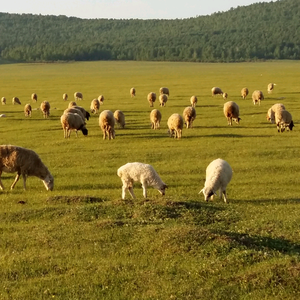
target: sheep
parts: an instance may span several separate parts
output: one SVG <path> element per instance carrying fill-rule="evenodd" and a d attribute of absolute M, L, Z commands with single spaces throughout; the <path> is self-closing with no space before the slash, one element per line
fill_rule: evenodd
<path fill-rule="evenodd" d="M 278 110 L 285 110 L 285 106 L 284 105 L 280 103 L 277 103 L 275 104 L 268 110 L 267 115 L 266 117 L 268 121 L 269 121 L 273 124 L 275 124 L 275 111 Z"/>
<path fill-rule="evenodd" d="M 101 104 L 103 104 L 104 100 L 104 96 L 103 95 L 99 95 L 98 100 L 100 103 Z"/>
<path fill-rule="evenodd" d="M 93 99 L 91 102 L 90 108 L 91 112 L 91 113 L 96 114 L 97 114 L 100 108 L 100 101 L 97 99 Z"/>
<path fill-rule="evenodd" d="M 40 108 L 43 114 L 44 118 L 48 118 L 50 114 L 50 103 L 47 101 L 43 101 L 40 106 Z"/>
<path fill-rule="evenodd" d="M 173 137 L 179 139 L 182 137 L 183 122 L 183 118 L 179 115 L 180 114 L 174 113 L 169 118 L 167 122 L 168 128 L 168 132 L 170 137 Z"/>
<path fill-rule="evenodd" d="M 166 87 L 161 87 L 159 91 L 161 95 L 162 94 L 165 94 L 169 96 L 170 96 L 169 89 Z"/>
<path fill-rule="evenodd" d="M 147 186 L 151 186 L 159 191 L 161 195 L 165 195 L 165 190 L 167 186 L 161 179 L 158 174 L 155 170 L 151 165 L 138 162 L 134 162 L 132 163 L 128 163 L 120 167 L 117 171 L 117 175 L 120 177 L 123 184 L 122 187 L 122 199 L 125 199 L 126 190 L 128 190 L 132 198 L 136 198 L 133 191 L 133 182 L 139 181 L 142 185 L 144 198 L 147 198 Z"/>
<path fill-rule="evenodd" d="M 228 93 L 224 92 L 222 96 L 225 101 L 228 97 Z"/>
<path fill-rule="evenodd" d="M 275 113 L 275 124 L 276 122 L 278 132 L 282 132 L 287 128 L 292 131 L 294 124 L 292 118 L 292 116 L 288 111 L 284 110 L 276 110 Z"/>
<path fill-rule="evenodd" d="M 99 116 L 99 125 L 101 129 L 103 132 L 103 139 L 106 139 L 106 135 L 107 136 L 109 140 L 115 138 L 115 132 L 114 128 L 115 124 L 115 119 L 113 113 L 109 110 L 105 110 L 101 112 Z"/>
<path fill-rule="evenodd" d="M 159 110 L 155 109 L 153 109 L 150 113 L 151 128 L 154 129 L 159 129 L 160 125 L 161 117 L 161 112 Z"/>
<path fill-rule="evenodd" d="M 33 102 L 37 102 L 38 97 L 36 93 L 32 93 L 31 98 L 33 101 Z"/>
<path fill-rule="evenodd" d="M 222 193 L 224 197 L 224 202 L 227 203 L 227 199 L 226 190 L 227 186 L 231 180 L 232 176 L 232 169 L 230 165 L 224 160 L 219 158 L 214 160 L 210 163 L 206 169 L 206 178 L 205 182 L 204 187 L 199 193 L 200 195 L 201 191 L 204 195 L 205 201 L 208 201 L 210 198 L 213 199 L 213 196 L 216 195 L 216 191 L 219 190 L 220 199 L 222 199 Z"/>
<path fill-rule="evenodd" d="M 253 103 L 255 106 L 257 102 L 260 105 L 261 100 L 264 100 L 264 96 L 262 92 L 263 91 L 257 90 L 256 90 L 252 93 L 252 97 Z"/>
<path fill-rule="evenodd" d="M 21 105 L 21 103 L 18 97 L 13 97 L 12 99 L 12 103 L 13 105 L 17 104 Z"/>
<path fill-rule="evenodd" d="M 77 103 L 74 101 L 70 101 L 72 102 L 69 102 L 68 106 L 69 108 L 75 106 L 77 106 Z"/>
<path fill-rule="evenodd" d="M 76 135 L 77 138 L 78 136 L 77 131 L 80 130 L 82 131 L 83 135 L 87 136 L 88 135 L 88 131 L 85 125 L 85 122 L 79 114 L 75 113 L 67 112 L 62 115 L 60 119 L 61 120 L 61 124 L 64 132 L 64 138 L 70 138 L 71 132 L 73 130 L 75 131 Z"/>
<path fill-rule="evenodd" d="M 23 178 L 23 185 L 25 191 L 26 189 L 26 180 L 28 176 L 34 176 L 40 178 L 43 182 L 45 186 L 46 190 L 52 191 L 54 186 L 54 179 L 48 169 L 43 163 L 37 153 L 32 150 L 17 146 L 11 145 L 0 145 L 0 189 L 4 191 L 4 187 L 1 180 L 1 176 L 2 172 L 13 173 L 17 172 L 15 179 L 10 188 L 13 189 L 19 179 L 21 174 Z"/>
<path fill-rule="evenodd" d="M 119 127 L 124 128 L 125 126 L 125 117 L 124 113 L 120 110 L 116 110 L 114 113 L 114 117 L 116 121 L 119 125 Z"/>
<path fill-rule="evenodd" d="M 150 105 L 150 107 L 153 107 L 153 104 L 156 100 L 156 93 L 152 92 L 151 92 L 147 95 L 147 99 Z"/>
<path fill-rule="evenodd" d="M 63 100 L 66 101 L 68 100 L 68 95 L 69 94 L 65 93 L 63 95 Z"/>
<path fill-rule="evenodd" d="M 219 95 L 223 95 L 223 90 L 222 92 L 221 88 L 217 87 L 213 87 L 211 90 L 212 96 Z"/>
<path fill-rule="evenodd" d="M 89 120 L 90 116 L 90 113 L 83 108 L 84 107 L 78 106 L 77 107 L 77 103 L 73 101 L 71 101 L 68 106 L 68 108 L 72 108 L 73 107 L 78 109 L 81 110 L 81 111 L 87 120 Z"/>
<path fill-rule="evenodd" d="M 194 107 L 189 107 L 191 106 L 187 107 L 183 110 L 183 118 L 185 122 L 187 130 L 188 128 L 192 128 L 193 122 L 195 120 L 196 116 L 196 111 Z"/>
<path fill-rule="evenodd" d="M 166 101 L 167 103 L 168 98 L 167 94 L 161 94 L 159 97 L 160 106 L 166 106 Z"/>
<path fill-rule="evenodd" d="M 190 99 L 191 106 L 195 108 L 198 100 L 196 96 L 192 96 Z"/>
<path fill-rule="evenodd" d="M 1 100 L 2 105 L 5 105 L 6 103 L 6 98 L 4 97 L 2 97 Z"/>
<path fill-rule="evenodd" d="M 229 101 L 225 103 L 223 108 L 224 114 L 228 121 L 228 125 L 232 126 L 232 120 L 233 120 L 238 124 L 241 119 L 239 116 L 239 107 L 236 102 L 231 101 Z"/>
<path fill-rule="evenodd" d="M 247 87 L 243 87 L 245 88 L 242 88 L 241 92 L 241 96 L 243 99 L 247 99 L 246 98 L 249 93 L 249 91 Z"/>
<path fill-rule="evenodd" d="M 30 104 L 26 104 L 24 108 L 24 111 L 25 117 L 31 117 L 32 112 L 32 108 Z"/>
<path fill-rule="evenodd" d="M 130 93 L 131 97 L 135 97 L 136 95 L 136 90 L 133 86 L 130 90 Z"/>
<path fill-rule="evenodd" d="M 79 100 L 83 100 L 83 94 L 80 92 L 75 92 L 74 95 L 74 99 L 75 101 Z"/>
<path fill-rule="evenodd" d="M 85 121 L 85 117 L 81 110 L 76 106 L 76 107 L 74 107 L 68 108 L 64 110 L 64 113 L 75 113 L 79 115 L 82 119 L 85 124 L 86 124 Z"/>
<path fill-rule="evenodd" d="M 274 83 L 269 83 L 267 87 L 267 90 L 269 94 L 272 93 L 276 84 Z"/>

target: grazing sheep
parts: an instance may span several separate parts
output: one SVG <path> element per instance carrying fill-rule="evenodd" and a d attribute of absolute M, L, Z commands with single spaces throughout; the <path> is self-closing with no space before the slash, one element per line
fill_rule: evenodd
<path fill-rule="evenodd" d="M 32 113 L 32 108 L 30 104 L 26 104 L 24 108 L 24 111 L 25 117 L 31 117 Z"/>
<path fill-rule="evenodd" d="M 31 99 L 35 102 L 37 102 L 38 97 L 36 93 L 34 93 L 31 95 Z"/>
<path fill-rule="evenodd" d="M 50 114 L 50 103 L 47 101 L 43 101 L 40 106 L 40 108 L 43 114 L 44 118 L 48 118 Z"/>
<path fill-rule="evenodd" d="M 83 100 L 83 94 L 80 92 L 75 92 L 74 95 L 74 99 L 75 101 L 79 100 Z"/>
<path fill-rule="evenodd" d="M 74 107 L 68 108 L 64 110 L 64 114 L 67 113 L 75 113 L 79 115 L 82 119 L 85 124 L 86 124 L 85 121 L 85 117 L 81 110 L 76 106 Z"/>
<path fill-rule="evenodd" d="M 257 102 L 260 105 L 261 100 L 264 100 L 264 96 L 262 92 L 263 91 L 258 90 L 255 90 L 252 95 L 253 104 L 256 105 Z"/>
<path fill-rule="evenodd" d="M 222 96 L 225 101 L 228 97 L 228 93 L 224 92 Z"/>
<path fill-rule="evenodd" d="M 196 111 L 194 107 L 186 107 L 183 112 L 183 118 L 185 122 L 187 130 L 188 128 L 192 128 L 193 122 L 195 120 L 196 116 Z"/>
<path fill-rule="evenodd" d="M 228 121 L 228 125 L 232 126 L 232 120 L 234 120 L 238 125 L 240 120 L 241 120 L 239 116 L 239 107 L 236 102 L 231 101 L 229 101 L 225 103 L 223 108 L 224 114 Z"/>
<path fill-rule="evenodd" d="M 125 116 L 123 112 L 119 110 L 116 110 L 114 113 L 114 117 L 120 128 L 124 128 L 125 126 Z"/>
<path fill-rule="evenodd" d="M 156 93 L 152 92 L 151 92 L 147 95 L 147 99 L 150 105 L 150 107 L 153 107 L 153 104 L 156 100 Z"/>
<path fill-rule="evenodd" d="M 219 158 L 214 160 L 210 163 L 206 169 L 206 178 L 205 182 L 204 187 L 199 193 L 203 192 L 206 201 L 208 201 L 210 198 L 213 199 L 213 196 L 216 195 L 216 191 L 219 190 L 219 195 L 221 199 L 223 193 L 224 198 L 224 202 L 227 203 L 226 190 L 227 186 L 230 181 L 232 177 L 232 170 L 229 164 L 224 160 Z"/>
<path fill-rule="evenodd" d="M 98 100 L 100 103 L 101 104 L 103 104 L 104 100 L 104 96 L 103 95 L 99 95 Z"/>
<path fill-rule="evenodd" d="M 0 118 L 6 117 L 6 115 L 4 114 L 0 114 Z"/>
<path fill-rule="evenodd" d="M 269 83 L 267 87 L 267 90 L 269 94 L 272 93 L 276 84 L 274 83 Z"/>
<path fill-rule="evenodd" d="M 18 97 L 13 97 L 12 99 L 12 103 L 13 105 L 17 104 L 21 105 L 21 103 Z"/>
<path fill-rule="evenodd" d="M 268 121 L 269 121 L 273 124 L 275 124 L 275 111 L 278 110 L 285 110 L 285 106 L 284 105 L 280 103 L 277 103 L 275 104 L 268 110 L 267 115 L 266 117 Z"/>
<path fill-rule="evenodd" d="M 183 123 L 183 119 L 179 114 L 175 113 L 169 117 L 167 124 L 169 129 L 168 132 L 170 137 L 172 137 L 180 139 L 182 136 Z"/>
<path fill-rule="evenodd" d="M 5 105 L 6 103 L 6 98 L 4 97 L 2 97 L 1 100 L 2 105 Z"/>
<path fill-rule="evenodd" d="M 154 129 L 159 129 L 160 125 L 161 117 L 161 112 L 159 110 L 155 109 L 153 109 L 150 114 L 151 128 Z"/>
<path fill-rule="evenodd" d="M 81 111 L 87 120 L 89 120 L 90 116 L 90 113 L 83 108 L 84 107 L 78 106 L 77 107 L 77 103 L 73 101 L 71 101 L 68 106 L 68 108 L 72 108 L 73 107 L 78 109 L 81 110 Z"/>
<path fill-rule="evenodd" d="M 77 138 L 78 136 L 77 132 L 78 130 L 82 131 L 83 135 L 87 136 L 88 135 L 88 131 L 85 125 L 85 122 L 79 114 L 75 113 L 68 112 L 63 114 L 60 119 L 64 133 L 64 138 L 70 138 L 71 132 L 73 130 L 75 131 L 76 135 Z"/>
<path fill-rule="evenodd" d="M 160 106 L 166 106 L 166 101 L 167 103 L 168 98 L 167 94 L 161 94 L 159 97 Z"/>
<path fill-rule="evenodd" d="M 99 112 L 100 106 L 100 101 L 97 99 L 93 99 L 91 102 L 90 108 L 91 112 L 91 113 L 96 114 Z"/>
<path fill-rule="evenodd" d="M 46 166 L 43 163 L 37 153 L 32 150 L 16 146 L 10 145 L 0 145 L 0 176 L 1 177 L 2 172 L 13 173 L 18 172 L 13 183 L 10 188 L 13 189 L 19 179 L 21 174 L 23 178 L 23 185 L 25 191 L 26 189 L 26 180 L 28 176 L 36 176 L 42 180 L 47 190 L 53 190 L 54 185 L 54 181 L 53 177 Z M 2 182 L 0 177 L 0 190 L 4 189 Z"/>
<path fill-rule="evenodd" d="M 293 119 L 292 121 L 292 116 L 288 111 L 284 110 L 276 110 L 275 113 L 275 124 L 276 122 L 278 132 L 282 132 L 287 128 L 288 130 L 292 130 L 294 126 Z"/>
<path fill-rule="evenodd" d="M 196 107 L 197 101 L 198 101 L 196 96 L 192 96 L 190 99 L 191 106 L 195 108 Z"/>
<path fill-rule="evenodd" d="M 169 90 L 167 87 L 161 87 L 159 91 L 161 95 L 162 94 L 165 94 L 169 96 L 170 95 Z"/>
<path fill-rule="evenodd" d="M 106 139 L 106 135 L 107 136 L 109 140 L 115 138 L 115 128 L 114 130 L 115 122 L 115 118 L 113 113 L 109 110 L 105 110 L 101 112 L 99 116 L 99 125 L 101 129 L 103 132 L 103 139 Z"/>
<path fill-rule="evenodd" d="M 213 87 L 211 90 L 212 94 L 212 96 L 219 95 L 223 95 L 223 90 L 222 92 L 221 88 L 217 87 Z"/>
<path fill-rule="evenodd" d="M 136 90 L 133 86 L 130 90 L 130 93 L 131 97 L 135 97 L 136 95 Z"/>
<path fill-rule="evenodd" d="M 244 87 L 245 88 L 242 88 L 241 92 L 241 96 L 243 99 L 247 99 L 246 98 L 249 93 L 249 92 L 248 88 Z"/>
<path fill-rule="evenodd" d="M 142 185 L 144 198 L 147 198 L 147 186 L 151 186 L 159 191 L 161 195 L 165 195 L 165 190 L 167 186 L 161 179 L 158 174 L 155 170 L 151 165 L 138 162 L 134 162 L 132 163 L 128 163 L 120 167 L 117 171 L 117 175 L 120 177 L 123 184 L 122 189 L 122 199 L 125 199 L 126 190 L 128 190 L 132 198 L 136 198 L 133 191 L 133 182 L 139 181 Z"/>
<path fill-rule="evenodd" d="M 65 93 L 63 95 L 63 100 L 66 101 L 68 100 L 68 95 L 69 94 Z"/>
<path fill-rule="evenodd" d="M 75 106 L 77 106 L 77 103 L 74 101 L 70 101 L 72 102 L 69 102 L 68 106 L 69 108 Z"/>

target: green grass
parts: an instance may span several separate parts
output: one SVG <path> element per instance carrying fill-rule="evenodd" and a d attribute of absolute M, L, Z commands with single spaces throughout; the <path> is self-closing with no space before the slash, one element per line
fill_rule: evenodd
<path fill-rule="evenodd" d="M 7 106 L 0 106 L 0 113 L 7 117 L 0 119 L 1 144 L 14 144 L 32 149 L 38 153 L 55 178 L 54 190 L 48 193 L 40 180 L 34 177 L 28 177 L 26 192 L 20 180 L 13 191 L 8 190 L 16 174 L 3 173 L 1 177 L 5 188 L 0 198 L 0 299 L 231 299 L 299 299 L 300 269 L 299 201 L 300 141 L 299 127 L 300 121 L 300 61 L 280 61 L 260 63 L 218 64 L 130 62 L 96 62 L 49 64 L 17 64 L 0 66 L 0 97 L 7 97 Z M 70 102 L 75 91 L 81 91 L 85 99 L 79 103 L 88 110 L 91 100 L 103 94 L 105 98 L 102 109 L 123 110 L 126 120 L 126 129 L 116 129 L 116 140 L 103 140 L 96 114 L 87 122 L 88 136 L 71 134 L 70 140 L 64 139 L 59 117 L 69 103 L 62 100 L 63 93 L 68 93 Z M 164 198 L 155 190 L 149 187 L 147 200 L 143 199 L 140 184 L 135 184 L 136 199 L 121 200 L 121 181 L 116 172 L 121 165 L 134 160 L 152 164 L 168 187 Z M 216 198 L 207 204 L 198 193 L 204 185 L 206 166 L 217 157 L 227 160 L 235 172 L 227 190 L 229 205 Z M 182 140 L 169 139 L 167 132 L 167 118 L 173 113 L 182 113 L 192 95 L 198 96 L 197 115 L 193 129 L 184 129 Z M 276 126 L 265 121 L 267 110 L 276 102 L 282 102 L 293 115 L 295 127 L 292 132 L 277 133 Z M 161 85 L 170 88 L 170 96 L 166 107 L 160 109 L 157 101 L 153 108 L 159 108 L 162 114 L 161 128 L 156 131 L 150 129 L 149 115 L 151 110 L 146 99 L 148 92 L 158 92 Z M 241 124 L 229 127 L 223 113 L 224 100 L 220 97 L 212 97 L 210 91 L 213 86 L 219 86 L 240 106 Z M 37 109 L 43 100 L 49 101 L 52 109 L 50 119 L 44 119 Z M 251 94 L 257 88 L 265 93 L 265 99 L 259 107 L 252 104 Z M 34 109 L 32 119 L 24 118 L 23 108 L 26 103 L 31 103 Z M 249 88 L 250 94 L 245 101 L 240 96 L 240 89 L 245 86 Z M 269 81 L 277 83 L 273 94 L 266 94 Z M 11 105 L 11 100 L 15 95 L 21 99 L 22 106 Z M 35 91 L 38 95 L 38 104 L 32 103 L 29 96 Z M 138 94 L 134 99 L 130 97 L 129 90 L 134 86 Z"/>

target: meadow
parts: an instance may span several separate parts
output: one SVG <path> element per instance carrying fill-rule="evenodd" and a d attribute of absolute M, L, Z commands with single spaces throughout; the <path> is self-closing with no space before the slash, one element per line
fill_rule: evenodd
<path fill-rule="evenodd" d="M 54 190 L 47 192 L 39 178 L 28 177 L 26 192 L 20 179 L 13 191 L 9 188 L 16 174 L 3 173 L 1 177 L 5 190 L 0 193 L 0 299 L 73 299 L 300 299 L 300 271 L 299 183 L 300 161 L 300 61 L 221 64 L 134 62 L 119 62 L 78 62 L 47 64 L 12 64 L 0 65 L 0 97 L 7 97 L 7 104 L 0 107 L 0 114 L 7 116 L 0 119 L 1 144 L 10 144 L 32 149 L 37 152 L 54 177 Z M 116 139 L 103 140 L 98 121 L 98 115 L 92 115 L 87 124 L 88 136 L 72 133 L 70 139 L 64 139 L 60 118 L 76 90 L 83 93 L 83 100 L 78 103 L 89 111 L 91 100 L 102 94 L 106 98 L 100 110 L 123 110 L 126 120 L 125 129 L 116 128 Z M 124 163 L 138 161 L 151 164 L 168 186 L 164 198 L 154 189 L 148 188 L 148 199 L 143 199 L 141 185 L 136 182 L 134 189 L 137 199 L 121 199 L 121 181 L 116 171 Z M 202 194 L 198 194 L 204 185 L 206 167 L 215 158 L 224 158 L 231 166 L 234 173 L 227 190 L 229 204 L 217 198 L 206 203 Z M 198 96 L 197 116 L 192 129 L 184 128 L 181 141 L 170 138 L 167 133 L 167 119 L 173 113 L 182 113 L 192 95 Z M 267 122 L 266 113 L 273 103 L 283 103 L 293 116 L 295 126 L 292 132 L 277 133 L 276 125 Z M 153 106 L 163 113 L 160 130 L 151 130 L 149 115 L 151 110 L 146 99 L 148 92 L 158 92 L 163 85 L 171 90 L 166 107 L 159 108 L 158 100 Z M 218 86 L 229 94 L 228 100 L 237 102 L 240 108 L 241 125 L 228 126 L 223 113 L 224 100 L 220 97 L 211 97 L 212 86 Z M 51 103 L 50 119 L 44 119 L 38 108 L 44 99 Z M 251 95 L 255 89 L 263 90 L 265 97 L 260 106 L 252 104 Z M 31 118 L 24 118 L 23 107 L 30 102 L 34 110 Z M 241 99 L 240 90 L 246 86 L 250 92 L 246 100 Z M 267 85 L 271 82 L 277 83 L 272 94 L 267 94 Z M 18 96 L 23 105 L 12 105 L 11 98 Z M 130 97 L 129 89 L 134 86 L 137 90 L 135 99 Z M 34 91 L 39 97 L 37 103 L 33 103 L 30 97 Z M 69 101 L 62 101 L 63 92 L 69 94 Z"/>

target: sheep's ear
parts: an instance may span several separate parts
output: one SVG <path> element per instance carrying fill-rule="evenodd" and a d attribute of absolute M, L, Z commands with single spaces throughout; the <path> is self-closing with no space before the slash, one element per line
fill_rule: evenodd
<path fill-rule="evenodd" d="M 197 194 L 200 194 L 202 192 L 204 195 L 204 189 L 203 189 Z"/>

